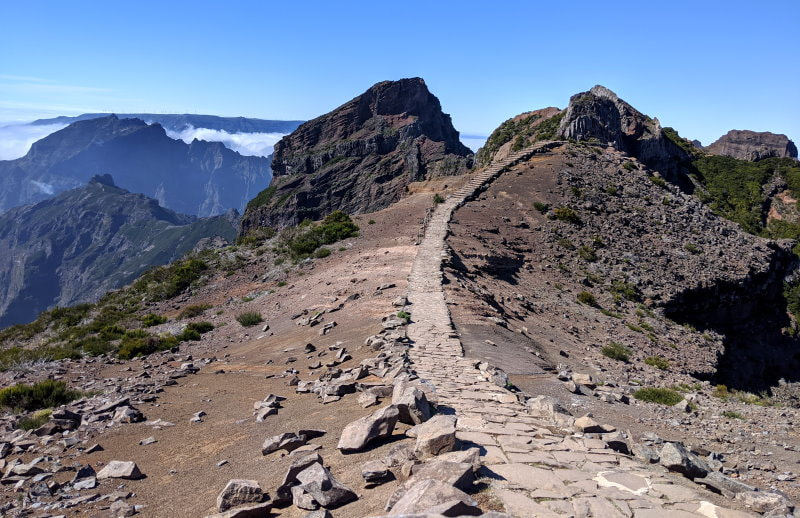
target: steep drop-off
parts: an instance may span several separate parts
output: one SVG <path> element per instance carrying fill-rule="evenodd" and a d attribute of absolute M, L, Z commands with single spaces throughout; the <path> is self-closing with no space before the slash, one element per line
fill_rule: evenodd
<path fill-rule="evenodd" d="M 436 177 L 463 174 L 472 164 L 471 150 L 462 145 L 448 115 L 443 113 L 438 99 L 430 93 L 422 78 L 412 78 L 378 83 L 359 96 L 329 113 L 306 123 L 276 144 L 272 166 L 274 175 L 271 185 L 250 203 L 243 219 L 242 233 L 260 227 L 280 228 L 296 224 L 306 219 L 317 220 L 336 209 L 352 214 L 379 210 L 400 199 L 409 183 Z"/>
<path fill-rule="evenodd" d="M 246 204 L 270 179 L 269 158 L 245 157 L 227 148 L 221 143 L 196 140 L 189 144 L 169 138 L 159 124 L 149 125 L 138 119 L 122 119 L 112 116 L 79 121 L 34 143 L 25 157 L 9 161 L 0 161 L 0 212 L 22 205 L 41 201 L 61 192 L 83 185 L 94 175 L 111 174 L 122 188 L 157 199 L 162 206 L 182 213 L 203 216 L 219 215 L 230 209 L 243 210 Z"/>
<path fill-rule="evenodd" d="M 230 241 L 235 238 L 236 214 L 199 219 L 164 209 L 154 200 L 139 194 L 133 194 L 115 186 L 110 176 L 93 178 L 86 186 L 66 192 L 37 204 L 12 209 L 0 217 L 0 327 L 31 321 L 42 311 L 54 305 L 63 306 L 95 300 L 108 291 L 125 285 L 151 266 L 169 263 L 191 250 L 201 239 L 218 236 Z"/>

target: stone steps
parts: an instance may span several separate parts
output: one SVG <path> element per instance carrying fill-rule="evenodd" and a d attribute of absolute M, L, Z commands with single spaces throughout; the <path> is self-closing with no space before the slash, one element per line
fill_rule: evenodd
<path fill-rule="evenodd" d="M 454 210 L 509 167 L 547 148 L 547 142 L 520 151 L 480 172 L 463 187 L 436 206 L 417 249 L 417 254 L 408 281 L 408 297 L 412 319 L 407 332 L 414 344 L 409 353 L 416 373 L 436 386 L 440 407 L 450 407 L 457 417 L 457 434 L 463 444 L 480 446 L 484 464 L 498 475 L 498 481 L 493 482 L 493 491 L 513 516 L 652 517 L 712 516 L 732 518 L 751 514 L 718 507 L 702 499 L 698 491 L 673 483 L 666 473 L 608 449 L 603 441 L 566 432 L 553 432 L 553 423 L 528 413 L 515 394 L 489 382 L 475 366 L 475 362 L 464 357 L 461 341 L 456 337 L 442 287 L 442 260 L 446 255 L 445 240 L 450 219 Z"/>

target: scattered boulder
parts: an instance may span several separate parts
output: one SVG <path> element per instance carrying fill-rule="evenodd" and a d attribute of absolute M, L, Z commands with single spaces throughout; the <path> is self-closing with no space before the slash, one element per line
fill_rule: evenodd
<path fill-rule="evenodd" d="M 295 433 L 285 433 L 267 438 L 262 446 L 262 454 L 267 455 L 275 451 L 282 449 L 288 452 L 290 452 L 302 446 L 306 443 L 306 438 Z"/>
<path fill-rule="evenodd" d="M 408 386 L 401 382 L 395 385 L 395 390 L 393 394 L 392 403 L 399 409 L 399 421 L 406 424 L 416 425 L 426 421 L 431 417 L 432 411 L 424 392 L 415 386 Z M 396 389 L 403 387 L 400 391 Z"/>
<path fill-rule="evenodd" d="M 390 479 L 392 474 L 391 472 L 384 462 L 379 460 L 372 460 L 374 461 L 369 461 L 362 466 L 362 476 L 367 484 L 379 484 Z"/>
<path fill-rule="evenodd" d="M 376 411 L 371 416 L 366 416 L 348 424 L 343 431 L 337 447 L 344 452 L 363 450 L 370 441 L 380 438 L 391 436 L 399 417 L 399 410 L 393 404 Z"/>
<path fill-rule="evenodd" d="M 660 464 L 671 471 L 678 472 L 691 479 L 700 477 L 704 477 L 711 471 L 707 463 L 697 456 L 687 450 L 685 446 L 679 442 L 665 442 L 659 454 L 660 460 Z"/>
<path fill-rule="evenodd" d="M 736 494 L 735 498 L 740 501 L 747 507 L 752 510 L 761 513 L 769 513 L 773 516 L 779 516 L 790 515 L 795 507 L 782 495 L 774 492 L 756 491 L 746 491 Z"/>
<path fill-rule="evenodd" d="M 129 461 L 122 461 L 112 460 L 103 468 L 97 473 L 97 479 L 117 478 L 134 480 L 142 478 L 144 476 L 139 469 L 135 462 Z"/>
<path fill-rule="evenodd" d="M 453 450 L 455 445 L 456 421 L 455 416 L 439 414 L 414 428 L 417 438 L 415 448 L 415 453 L 420 457 L 427 457 L 439 455 Z"/>
<path fill-rule="evenodd" d="M 446 483 L 431 479 L 426 479 L 413 484 L 406 492 L 389 510 L 389 516 L 410 515 L 421 513 L 438 514 L 446 516 L 478 516 L 482 513 L 477 502 L 464 492 Z"/>
<path fill-rule="evenodd" d="M 357 495 L 350 489 L 338 482 L 332 475 L 329 470 L 325 468 L 319 463 L 315 463 L 304 470 L 297 474 L 296 478 L 300 485 L 296 486 L 292 489 L 293 495 L 299 491 L 310 495 L 319 506 L 327 508 L 335 508 L 357 499 Z"/>
<path fill-rule="evenodd" d="M 235 507 L 246 504 L 259 503 L 265 499 L 265 494 L 256 480 L 231 479 L 227 484 L 217 498 L 217 506 L 219 511 L 223 512 Z"/>

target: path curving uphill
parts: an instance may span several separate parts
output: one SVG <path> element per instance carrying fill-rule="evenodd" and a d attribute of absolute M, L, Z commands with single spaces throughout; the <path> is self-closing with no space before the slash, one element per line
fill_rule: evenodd
<path fill-rule="evenodd" d="M 578 433 L 572 431 L 592 422 L 584 418 L 575 420 L 539 397 L 524 403 L 515 393 L 490 381 L 488 375 L 477 367 L 478 360 L 466 358 L 450 317 L 442 285 L 442 259 L 447 256 L 446 242 L 449 222 L 454 211 L 507 169 L 537 153 L 545 152 L 558 143 L 542 143 L 518 152 L 480 172 L 465 187 L 436 206 L 429 219 L 408 280 L 408 298 L 412 320 L 407 333 L 413 344 L 409 353 L 415 373 L 435 386 L 440 409 L 457 416 L 457 437 L 463 446 L 480 448 L 485 471 L 492 480 L 492 493 L 512 516 L 556 517 L 561 516 L 619 518 L 660 518 L 699 516 L 724 518 L 754 516 L 747 512 L 721 507 L 708 501 L 716 497 L 658 465 L 649 465 L 616 451 L 625 440 L 619 435 Z"/>

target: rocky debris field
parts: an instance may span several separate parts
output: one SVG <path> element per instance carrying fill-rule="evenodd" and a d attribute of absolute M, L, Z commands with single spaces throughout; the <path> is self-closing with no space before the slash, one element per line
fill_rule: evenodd
<path fill-rule="evenodd" d="M 3 385 L 54 377 L 88 394 L 53 412 L 45 423 L 31 431 L 16 431 L 17 415 L 3 418 L 1 504 L 7 516 L 212 516 L 216 517 L 443 516 L 621 516 L 787 516 L 793 511 L 791 476 L 775 491 L 750 475 L 743 465 L 732 466 L 727 452 L 692 444 L 682 426 L 647 422 L 654 404 L 636 404 L 635 389 L 645 387 L 644 381 L 690 380 L 689 369 L 672 370 L 609 359 L 593 346 L 594 333 L 630 339 L 630 348 L 646 340 L 660 351 L 673 348 L 621 324 L 632 315 L 667 327 L 675 338 L 700 340 L 698 334 L 630 301 L 611 306 L 612 295 L 597 291 L 597 305 L 567 302 L 529 279 L 563 283 L 559 293 L 590 287 L 575 280 L 522 275 L 522 270 L 486 277 L 486 267 L 477 264 L 470 278 L 454 267 L 470 245 L 461 234 L 473 220 L 468 211 L 506 181 L 559 156 L 550 144 L 514 153 L 448 194 L 431 212 L 432 192 L 414 194 L 388 209 L 357 219 L 362 232 L 329 256 L 300 263 L 277 282 L 256 255 L 243 254 L 238 268 L 191 293 L 146 308 L 156 314 L 176 315 L 189 306 L 210 305 L 203 314 L 214 326 L 200 341 L 125 362 L 107 357 L 29 365 L 3 372 Z M 662 408 L 676 419 L 701 421 L 703 396 L 711 386 L 687 386 L 679 405 Z M 500 222 L 491 235 L 506 240 L 502 246 L 484 238 L 481 245 L 493 249 L 492 268 L 506 267 L 500 251 L 511 248 Z M 777 427 L 796 418 L 793 409 L 764 408 L 781 416 L 772 424 Z M 535 295 L 533 302 L 508 295 L 509 285 Z M 509 218 L 517 215 L 503 204 L 509 191 L 491 204 Z M 537 304 L 550 301 L 559 312 L 539 310 Z M 569 322 L 538 320 L 549 314 Z M 258 312 L 260 323 L 240 316 Z M 633 411 L 623 422 L 617 408 Z M 642 379 L 622 375 L 631 367 Z M 719 403 L 734 405 L 738 393 Z M 471 227 L 473 238 L 487 233 Z M 427 232 L 418 241 L 422 219 Z M 709 340 L 721 348 L 721 335 Z M 697 364 L 711 364 L 711 354 Z"/>
<path fill-rule="evenodd" d="M 452 317 L 467 354 L 506 370 L 510 384 L 530 396 L 547 395 L 575 415 L 589 413 L 649 447 L 643 458 L 659 463 L 659 450 L 670 441 L 680 441 L 714 467 L 713 471 L 749 485 L 780 490 L 794 499 L 800 494 L 797 478 L 800 442 L 795 430 L 799 414 L 793 403 L 797 393 L 791 378 L 775 384 L 769 393 L 752 392 L 714 379 L 722 357 L 737 357 L 740 371 L 726 373 L 733 381 L 757 378 L 769 364 L 769 353 L 758 348 L 730 350 L 739 345 L 722 327 L 698 327 L 716 317 L 710 295 L 704 300 L 686 295 L 704 290 L 721 295 L 727 314 L 746 320 L 755 300 L 770 300 L 769 284 L 781 286 L 781 273 L 790 267 L 783 243 L 769 242 L 742 232 L 737 226 L 715 217 L 701 203 L 660 180 L 659 175 L 618 151 L 571 143 L 555 153 L 535 156 L 506 173 L 453 214 L 444 285 Z M 698 325 L 674 321 L 686 304 Z"/>

